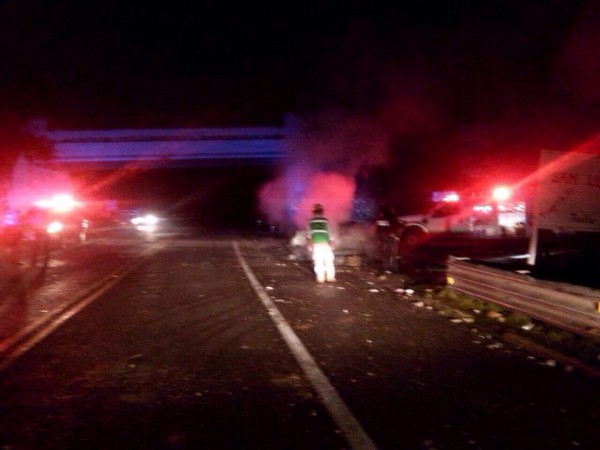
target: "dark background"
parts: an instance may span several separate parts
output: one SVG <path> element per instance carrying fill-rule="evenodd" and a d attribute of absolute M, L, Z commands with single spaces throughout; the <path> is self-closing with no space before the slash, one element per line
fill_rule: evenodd
<path fill-rule="evenodd" d="M 366 141 L 373 135 L 385 135 L 385 158 L 375 158 L 373 144 L 350 145 L 323 166 L 338 171 L 341 160 L 349 174 L 354 176 L 359 154 L 363 164 L 371 164 L 377 190 L 407 210 L 420 205 L 427 192 L 437 189 L 462 188 L 482 181 L 482 173 L 502 174 L 510 183 L 535 169 L 541 148 L 569 149 L 598 132 L 600 95 L 600 1 L 586 0 L 392 1 L 229 2 L 225 1 L 124 2 L 108 0 L 103 2 L 10 0 L 0 2 L 0 112 L 3 122 L 45 117 L 50 128 L 77 129 L 156 127 L 202 127 L 282 124 L 287 113 L 301 118 L 311 131 L 320 130 L 355 143 L 355 136 L 347 130 L 367 128 Z"/>
<path fill-rule="evenodd" d="M 581 0 L 568 1 L 508 0 L 435 2 L 426 0 L 409 2 L 387 1 L 363 2 L 308 1 L 286 4 L 279 2 L 176 1 L 163 3 L 106 1 L 100 2 L 19 0 L 0 2 L 0 51 L 4 65 L 0 76 L 3 111 L 50 117 L 56 126 L 110 126 L 194 121 L 198 124 L 265 122 L 288 112 L 307 113 L 332 105 L 371 114 L 394 100 L 398 108 L 402 98 L 419 99 L 414 108 L 434 107 L 438 115 L 431 119 L 465 122 L 488 122 L 557 105 L 586 108 L 598 106 L 598 32 L 592 33 L 598 19 L 598 2 Z"/>

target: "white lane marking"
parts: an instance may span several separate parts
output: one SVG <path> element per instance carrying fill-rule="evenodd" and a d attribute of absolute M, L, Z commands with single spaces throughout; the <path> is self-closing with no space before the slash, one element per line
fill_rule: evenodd
<path fill-rule="evenodd" d="M 267 310 L 269 315 L 315 390 L 321 398 L 322 402 L 335 422 L 342 432 L 352 449 L 357 450 L 368 450 L 377 448 L 343 400 L 324 374 L 308 351 L 257 279 L 242 256 L 237 242 L 232 242 L 239 261 L 251 285 Z"/>

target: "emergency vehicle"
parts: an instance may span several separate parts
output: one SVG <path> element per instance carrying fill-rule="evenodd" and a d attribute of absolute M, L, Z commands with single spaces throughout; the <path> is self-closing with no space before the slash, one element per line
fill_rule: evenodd
<path fill-rule="evenodd" d="M 83 213 L 83 204 L 67 194 L 61 194 L 37 200 L 33 202 L 22 202 L 17 205 L 20 209 L 5 207 L 1 213 L 0 226 L 0 262 L 8 262 L 13 265 L 33 258 L 34 260 L 43 253 L 47 254 L 52 246 L 62 246 L 85 242 L 89 229 L 89 221 Z"/>
<path fill-rule="evenodd" d="M 524 237 L 527 232 L 526 202 L 522 200 L 515 200 L 510 189 L 505 187 L 496 187 L 490 195 L 462 194 L 455 191 L 441 191 L 433 192 L 431 196 L 433 207 L 424 214 L 398 216 L 399 234 L 401 244 L 407 247 L 413 247 L 420 244 L 429 237 L 440 235 L 467 235 L 480 238 Z"/>
<path fill-rule="evenodd" d="M 42 222 L 40 224 L 49 235 L 53 239 L 57 241 L 62 245 L 73 243 L 82 243 L 86 241 L 89 228 L 89 219 L 86 218 L 83 212 L 83 203 L 77 200 L 68 194 L 59 194 L 46 199 L 41 199 L 35 202 L 35 207 L 39 211 Z"/>

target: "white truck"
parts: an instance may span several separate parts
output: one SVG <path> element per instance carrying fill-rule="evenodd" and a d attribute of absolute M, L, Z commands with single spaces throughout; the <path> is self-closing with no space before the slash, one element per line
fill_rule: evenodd
<path fill-rule="evenodd" d="M 484 238 L 498 238 L 510 236 L 523 237 L 526 232 L 526 211 L 525 202 L 511 200 L 509 191 L 497 188 L 494 195 L 487 198 L 480 196 L 476 197 L 471 195 L 463 198 L 455 191 L 433 192 L 432 199 L 434 206 L 424 214 L 398 216 L 398 234 L 402 245 L 410 248 L 418 245 L 433 235 L 451 234 L 469 235 Z"/>

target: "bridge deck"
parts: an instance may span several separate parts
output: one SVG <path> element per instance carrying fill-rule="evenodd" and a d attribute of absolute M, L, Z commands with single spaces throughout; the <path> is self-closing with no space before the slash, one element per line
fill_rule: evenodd
<path fill-rule="evenodd" d="M 165 167 L 203 165 L 212 163 L 231 164 L 275 164 L 284 156 L 285 128 L 279 127 L 251 127 L 253 128 L 173 129 L 151 129 L 71 131 L 65 130 L 49 131 L 45 133 L 55 149 L 55 155 L 51 164 L 63 166 L 112 167 L 133 163 L 144 164 L 159 164 Z"/>

